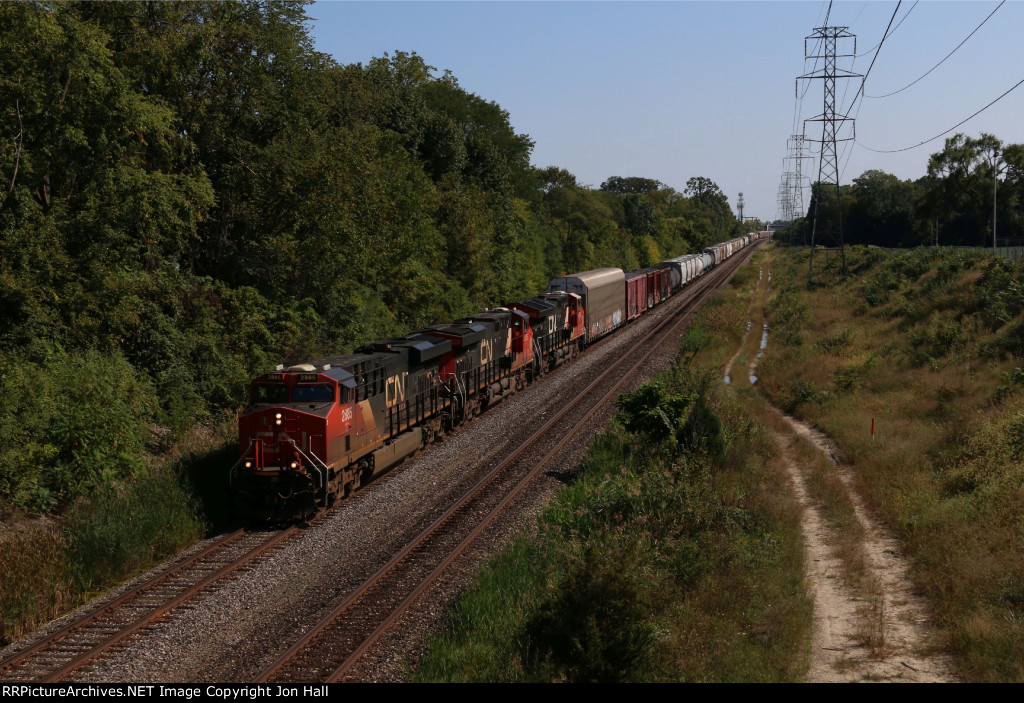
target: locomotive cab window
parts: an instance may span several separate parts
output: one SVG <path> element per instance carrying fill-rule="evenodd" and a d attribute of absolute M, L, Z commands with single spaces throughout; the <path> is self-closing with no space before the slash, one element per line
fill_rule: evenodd
<path fill-rule="evenodd" d="M 288 402 L 288 387 L 282 384 L 258 384 L 251 390 L 251 403 L 268 403 L 272 404 Z"/>
<path fill-rule="evenodd" d="M 330 402 L 334 400 L 334 395 L 332 387 L 326 384 L 319 384 L 315 385 L 297 385 L 292 388 L 292 402 Z"/>

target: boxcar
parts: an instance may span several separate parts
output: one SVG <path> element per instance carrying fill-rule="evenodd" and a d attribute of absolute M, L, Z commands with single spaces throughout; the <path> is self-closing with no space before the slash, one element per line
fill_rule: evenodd
<path fill-rule="evenodd" d="M 645 273 L 640 271 L 625 272 L 626 320 L 632 320 L 640 316 L 648 308 L 647 281 L 647 277 Z"/>
<path fill-rule="evenodd" d="M 547 293 L 563 292 L 576 294 L 581 297 L 585 311 L 587 342 L 592 341 L 612 331 L 626 321 L 625 278 L 623 271 L 617 268 L 604 268 L 560 277 L 553 279 L 548 287 Z"/>

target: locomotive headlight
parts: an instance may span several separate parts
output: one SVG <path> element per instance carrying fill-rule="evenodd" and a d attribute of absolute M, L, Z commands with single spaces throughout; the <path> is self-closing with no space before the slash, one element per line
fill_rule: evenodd
<path fill-rule="evenodd" d="M 245 468 L 248 469 L 252 468 L 252 461 L 246 461 L 244 464 Z"/>
<path fill-rule="evenodd" d="M 277 425 L 281 425 L 282 423 L 282 415 L 281 413 L 277 413 L 275 417 L 275 424 Z"/>
<path fill-rule="evenodd" d="M 294 470 L 298 468 L 299 465 L 298 462 L 294 461 L 293 460 L 290 464 L 290 468 Z"/>

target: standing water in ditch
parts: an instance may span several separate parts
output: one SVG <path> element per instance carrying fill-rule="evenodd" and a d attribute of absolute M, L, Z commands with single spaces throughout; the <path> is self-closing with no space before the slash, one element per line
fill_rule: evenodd
<path fill-rule="evenodd" d="M 759 348 L 760 350 L 752 361 L 749 368 L 749 380 L 752 385 L 757 383 L 758 379 L 754 372 L 755 371 L 759 360 L 764 354 L 764 349 L 766 348 L 768 337 L 768 326 L 765 322 L 763 325 L 762 335 Z"/>
<path fill-rule="evenodd" d="M 728 363 L 725 370 L 724 379 L 724 384 L 731 384 L 731 379 L 730 373 L 733 364 L 741 352 L 745 344 L 751 328 L 752 326 L 752 321 L 748 320 L 746 329 L 744 333 L 739 347 Z"/>

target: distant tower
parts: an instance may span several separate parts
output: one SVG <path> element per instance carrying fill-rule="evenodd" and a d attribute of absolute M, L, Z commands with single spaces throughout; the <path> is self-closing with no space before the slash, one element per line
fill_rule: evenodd
<path fill-rule="evenodd" d="M 853 118 L 836 113 L 836 78 L 850 79 L 861 75 L 836 68 L 837 57 L 847 58 L 856 56 L 856 37 L 848 32 L 848 27 L 816 27 L 813 34 L 805 38 L 805 59 L 825 59 L 823 68 L 797 79 L 822 79 L 824 83 L 823 113 L 806 121 L 822 122 L 821 154 L 819 162 L 819 172 L 816 192 L 811 192 L 814 199 L 814 213 L 808 273 L 808 283 L 810 283 L 814 266 L 814 249 L 817 236 L 824 242 L 838 243 L 842 259 L 842 276 L 846 276 L 845 255 L 840 200 L 838 160 L 836 142 L 855 138 L 855 132 L 851 127 L 851 137 L 837 138 L 838 127 L 847 122 L 854 122 Z M 853 39 L 853 47 L 850 53 L 837 53 L 838 41 Z M 819 48 L 813 50 L 825 52 L 816 54 L 809 53 L 808 41 L 812 39 L 817 40 Z M 827 251 L 826 260 L 820 269 L 827 265 Z M 822 204 L 827 198 L 831 202 Z"/>
<path fill-rule="evenodd" d="M 803 171 L 803 160 L 813 160 L 813 157 L 806 154 L 805 138 L 803 134 L 791 136 L 787 142 L 787 156 L 783 159 L 784 169 L 780 181 L 777 200 L 780 221 L 790 223 L 806 215 L 803 193 L 807 185 Z"/>
<path fill-rule="evenodd" d="M 803 193 L 804 186 L 803 161 L 814 158 L 806 154 L 805 136 L 801 134 L 791 136 L 787 143 L 788 153 L 785 171 L 789 193 L 790 221 L 805 216 L 806 212 L 804 208 Z"/>
<path fill-rule="evenodd" d="M 801 216 L 793 198 L 793 193 L 794 189 L 793 185 L 796 181 L 795 174 L 790 171 L 785 171 L 781 177 L 778 192 L 777 201 L 780 220 L 787 223 L 792 222 L 799 216 Z"/>
<path fill-rule="evenodd" d="M 744 193 L 740 192 L 738 198 L 737 205 L 739 213 L 739 221 L 742 223 L 744 220 L 743 215 L 744 203 L 743 194 Z"/>

